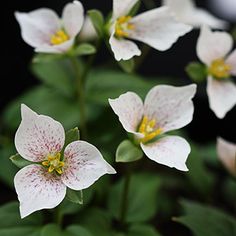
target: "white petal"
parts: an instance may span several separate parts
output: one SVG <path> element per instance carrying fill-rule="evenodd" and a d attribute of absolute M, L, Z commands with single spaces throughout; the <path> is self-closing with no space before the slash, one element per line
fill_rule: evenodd
<path fill-rule="evenodd" d="M 196 92 L 196 86 L 197 85 L 193 84 L 188 86 L 178 87 L 163 85 L 156 86 L 150 90 L 146 97 L 144 105 L 144 114 L 150 119 L 155 119 L 157 123 L 156 128 L 160 127 L 165 132 L 183 127 L 192 121 L 193 114 L 194 108 L 192 100 Z"/>
<path fill-rule="evenodd" d="M 128 60 L 135 56 L 140 56 L 141 54 L 141 52 L 138 47 L 135 43 L 129 40 L 123 39 L 118 39 L 112 34 L 109 40 L 110 45 L 113 52 L 116 60 L 119 61 L 122 59 L 123 60 Z"/>
<path fill-rule="evenodd" d="M 217 150 L 218 156 L 220 160 L 226 168 L 232 175 L 236 176 L 236 144 L 231 143 L 219 137 L 218 139 L 217 137 Z"/>
<path fill-rule="evenodd" d="M 70 37 L 74 37 L 78 34 L 82 27 L 84 20 L 84 10 L 82 5 L 79 1 L 75 1 L 72 3 L 68 3 L 63 10 L 62 18 L 63 24 L 67 33 L 68 33 Z"/>
<path fill-rule="evenodd" d="M 105 174 L 115 174 L 116 172 L 103 158 L 101 154 L 98 149 L 94 146 L 84 141 L 76 141 L 69 144 L 66 148 L 64 154 L 65 160 L 64 158 L 65 166 L 61 178 L 65 185 L 72 189 L 77 190 L 81 190 L 89 187 L 102 176 Z"/>
<path fill-rule="evenodd" d="M 226 61 L 226 63 L 230 65 L 231 67 L 231 74 L 235 76 L 236 76 L 236 48 L 229 56 Z"/>
<path fill-rule="evenodd" d="M 138 0 L 113 0 L 113 19 L 115 19 L 121 16 L 124 16 L 128 15 L 128 14 L 132 8 Z"/>
<path fill-rule="evenodd" d="M 26 43 L 33 47 L 37 47 L 43 45 L 49 45 L 50 43 L 50 37 L 58 30 L 60 26 L 59 23 L 59 19 L 55 12 L 49 9 L 45 8 L 42 8 L 28 13 L 21 13 L 17 12 L 16 11 L 15 16 L 19 24 L 20 24 L 22 37 Z"/>
<path fill-rule="evenodd" d="M 47 45 L 41 46 L 41 45 L 35 49 L 36 52 L 47 53 L 64 53 L 68 51 L 72 46 L 74 42 L 74 39 L 76 38 L 70 38 L 70 39 L 66 41 L 63 43 L 56 45 Z"/>
<path fill-rule="evenodd" d="M 176 14 L 176 16 L 180 16 L 184 14 L 185 13 L 192 11 L 195 7 L 194 1 L 192 0 L 164 0 L 163 3 L 163 5 L 167 6 L 172 12 Z"/>
<path fill-rule="evenodd" d="M 48 173 L 46 169 L 39 165 L 30 165 L 23 168 L 15 174 L 14 183 L 15 187 L 18 197 L 20 204 L 20 209 L 21 219 L 36 211 L 43 209 L 50 209 L 56 207 L 64 199 L 66 192 L 66 186 L 62 182 L 60 178 L 56 174 Z"/>
<path fill-rule="evenodd" d="M 209 104 L 212 111 L 214 112 L 217 117 L 221 119 L 225 116 L 227 112 L 231 110 L 236 103 L 236 87 L 233 82 L 232 82 L 228 80 L 218 80 L 211 78 L 213 77 L 208 77 L 207 88 L 207 92 L 209 100 Z"/>
<path fill-rule="evenodd" d="M 79 35 L 79 39 L 84 41 L 89 40 L 87 41 L 91 40 L 96 39 L 98 36 L 96 31 L 89 16 L 86 16 L 85 19 L 82 29 Z"/>
<path fill-rule="evenodd" d="M 163 51 L 168 49 L 177 41 L 179 37 L 184 35 L 189 32 L 192 28 L 191 26 L 180 23 L 176 21 L 170 13 L 167 7 L 161 7 L 146 12 L 135 17 L 130 21 L 134 26 L 134 30 L 130 30 L 128 37 L 145 43 L 158 50 Z"/>
<path fill-rule="evenodd" d="M 38 115 L 24 105 L 22 105 L 21 110 L 22 116 L 22 120 L 20 125 L 16 133 L 15 138 L 15 145 L 17 150 L 20 155 L 26 159 L 31 161 L 38 162 L 42 161 L 46 158 L 49 153 L 55 153 L 60 151 L 64 145 L 65 137 L 64 129 L 60 123 L 47 116 Z"/>
<path fill-rule="evenodd" d="M 115 113 L 119 118 L 119 120 L 126 131 L 132 133 L 136 134 L 136 131 L 142 119 L 143 115 L 143 103 L 141 99 L 136 93 L 132 92 L 127 92 L 127 93 L 120 95 L 118 98 L 114 99 L 109 99 L 109 103 Z"/>
<path fill-rule="evenodd" d="M 189 154 L 191 150 L 190 146 L 186 140 L 180 137 L 176 136 L 167 136 L 163 138 L 162 138 L 155 142 L 150 144 L 142 144 L 141 142 L 141 146 L 143 150 L 147 157 L 156 162 L 160 164 L 162 164 L 172 168 L 175 168 L 182 171 L 188 171 L 188 169 L 185 163 Z"/>
<path fill-rule="evenodd" d="M 208 26 L 202 26 L 201 29 L 200 35 L 197 42 L 197 54 L 200 60 L 206 64 L 211 66 L 212 61 L 218 59 L 225 58 L 225 57 L 231 50 L 233 46 L 233 40 L 230 34 L 229 34 L 225 32 L 212 32 Z"/>

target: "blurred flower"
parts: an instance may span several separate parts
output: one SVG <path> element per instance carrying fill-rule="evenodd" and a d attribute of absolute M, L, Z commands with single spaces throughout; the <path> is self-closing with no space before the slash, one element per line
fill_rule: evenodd
<path fill-rule="evenodd" d="M 217 140 L 217 150 L 218 156 L 220 160 L 228 171 L 233 175 L 236 177 L 236 144 L 235 144 L 228 142 L 220 137 Z"/>
<path fill-rule="evenodd" d="M 15 136 L 15 145 L 18 152 L 23 158 L 35 163 L 22 168 L 16 175 L 14 179 L 14 183 L 20 204 L 20 209 L 21 217 L 23 218 L 35 211 L 43 209 L 50 209 L 56 207 L 64 198 L 66 194 L 66 188 L 68 187 L 74 190 L 81 190 L 87 188 L 103 175 L 107 173 L 112 174 L 116 173 L 114 169 L 104 160 L 101 154 L 96 147 L 84 141 L 74 141 L 66 146 L 64 153 L 62 151 L 65 140 L 65 133 L 62 125 L 58 122 L 47 116 L 37 114 L 25 105 L 21 105 L 21 112 L 22 120 Z"/>
<path fill-rule="evenodd" d="M 94 27 L 90 18 L 91 17 L 86 16 L 84 22 L 83 26 L 79 35 L 79 39 L 83 41 L 90 41 L 96 39 L 98 36 L 96 31 Z"/>
<path fill-rule="evenodd" d="M 196 84 L 191 85 L 182 87 L 177 87 L 162 85 L 156 86 L 150 90 L 145 99 L 144 105 L 141 99 L 136 93 L 130 92 L 123 94 L 118 99 L 109 99 L 109 102 L 113 110 L 119 118 L 122 125 L 127 132 L 134 134 L 135 142 L 139 144 L 148 158 L 158 163 L 184 171 L 188 170 L 185 163 L 190 151 L 190 147 L 186 140 L 178 136 L 163 136 L 163 134 L 169 131 L 178 129 L 190 123 L 192 119 L 194 108 L 191 98 L 192 99 L 195 94 L 196 90 Z"/>
<path fill-rule="evenodd" d="M 163 0 L 163 5 L 167 6 L 172 11 L 175 16 L 177 20 L 186 24 L 192 25 L 192 26 L 197 28 L 201 26 L 202 25 L 207 25 L 213 28 L 217 28 L 222 29 L 226 28 L 228 24 L 226 21 L 221 20 L 210 14 L 210 13 L 203 9 L 199 8 L 196 7 L 194 1 L 192 0 Z"/>
<path fill-rule="evenodd" d="M 80 31 L 82 27 L 84 19 L 84 12 L 82 4 L 78 1 L 74 1 L 73 3 L 69 3 L 64 7 L 62 15 L 62 19 L 60 19 L 54 11 L 50 9 L 44 8 L 32 11 L 28 13 L 24 13 L 16 12 L 15 16 L 20 25 L 22 37 L 26 43 L 35 48 L 35 52 L 52 53 L 62 53 L 67 51 L 73 45 L 75 37 Z"/>
<path fill-rule="evenodd" d="M 137 2 L 137 0 L 113 0 L 113 13 L 111 21 L 111 26 L 110 31 L 111 35 L 109 41 L 112 50 L 114 54 L 116 60 L 128 60 L 135 56 L 140 56 L 141 52 L 138 47 L 135 43 L 129 40 L 130 39 L 141 41 L 158 50 L 163 51 L 168 49 L 176 42 L 179 37 L 184 35 L 189 32 L 192 28 L 190 26 L 177 22 L 171 15 L 167 7 L 162 7 L 151 10 L 134 17 L 129 14 L 131 9 Z"/>
<path fill-rule="evenodd" d="M 230 34 L 223 32 L 212 32 L 208 26 L 202 26 L 200 34 L 197 44 L 197 54 L 199 58 L 203 63 L 207 65 L 208 69 L 207 70 L 208 74 L 207 85 L 207 95 L 208 93 L 210 107 L 214 112 L 218 118 L 223 118 L 226 114 L 236 103 L 236 87 L 229 77 L 236 75 L 236 49 L 230 54 L 228 53 L 232 50 L 233 44 L 233 40 Z"/>

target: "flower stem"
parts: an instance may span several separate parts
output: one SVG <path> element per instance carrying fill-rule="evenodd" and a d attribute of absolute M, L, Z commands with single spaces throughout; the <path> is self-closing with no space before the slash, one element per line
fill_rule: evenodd
<path fill-rule="evenodd" d="M 61 211 L 60 210 L 60 206 L 58 206 L 55 208 L 54 215 L 54 221 L 57 225 L 61 226 L 63 221 L 63 215 Z"/>
<path fill-rule="evenodd" d="M 123 227 L 125 225 L 126 221 L 128 207 L 129 201 L 128 202 L 129 189 L 131 177 L 131 175 L 130 171 L 126 171 L 128 172 L 126 173 L 124 183 L 122 196 L 121 205 L 120 217 L 120 221 Z"/>

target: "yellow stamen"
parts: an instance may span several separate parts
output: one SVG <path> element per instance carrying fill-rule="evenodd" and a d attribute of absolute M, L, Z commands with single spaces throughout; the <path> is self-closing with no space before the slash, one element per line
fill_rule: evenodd
<path fill-rule="evenodd" d="M 149 120 L 147 116 L 143 116 L 143 118 L 138 130 L 138 132 L 143 134 L 144 136 L 143 138 L 139 139 L 139 142 L 145 143 L 152 140 L 153 139 L 162 133 L 162 128 L 157 128 L 155 131 L 154 128 L 156 124 L 156 120 L 155 119 Z"/>
<path fill-rule="evenodd" d="M 129 23 L 129 21 L 133 18 L 130 16 L 123 16 L 119 17 L 116 21 L 115 26 L 115 36 L 119 38 L 121 38 L 128 37 L 129 35 L 129 30 L 133 30 L 135 28 L 133 24 Z"/>
<path fill-rule="evenodd" d="M 214 78 L 219 79 L 229 78 L 231 69 L 231 67 L 230 65 L 225 63 L 224 59 L 217 59 L 215 60 L 214 60 L 208 70 L 209 74 L 213 76 Z"/>
<path fill-rule="evenodd" d="M 62 167 L 64 166 L 64 162 L 60 160 L 61 156 L 61 154 L 59 153 L 57 153 L 53 155 L 48 155 L 47 160 L 43 161 L 42 164 L 44 166 L 48 168 L 48 172 L 51 173 L 55 170 L 58 174 L 62 174 L 63 172 Z"/>
<path fill-rule="evenodd" d="M 67 33 L 63 30 L 58 30 L 53 36 L 52 34 L 50 41 L 52 45 L 58 45 L 64 43 L 64 42 L 69 40 L 69 37 Z"/>

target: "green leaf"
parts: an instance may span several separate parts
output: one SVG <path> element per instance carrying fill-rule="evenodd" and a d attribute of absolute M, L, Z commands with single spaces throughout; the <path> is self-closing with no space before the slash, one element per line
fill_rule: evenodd
<path fill-rule="evenodd" d="M 40 232 L 40 228 L 37 227 L 37 228 L 29 226 L 25 227 L 17 227 L 2 229 L 0 229 L 0 236 L 41 236 Z"/>
<path fill-rule="evenodd" d="M 124 71 L 124 72 L 129 73 L 133 72 L 133 71 L 135 67 L 135 63 L 133 58 L 129 60 L 122 60 L 118 61 L 118 63 L 120 66 Z"/>
<path fill-rule="evenodd" d="M 87 12 L 97 33 L 100 36 L 98 37 L 103 37 L 104 33 L 104 18 L 101 12 L 95 9 L 94 10 L 90 10 Z"/>
<path fill-rule="evenodd" d="M 50 62 L 54 60 L 62 59 L 64 59 L 62 58 L 66 56 L 63 54 L 54 54 L 42 53 L 39 53 L 35 54 L 35 55 L 32 60 L 32 63 L 43 63 Z"/>
<path fill-rule="evenodd" d="M 189 63 L 185 69 L 188 75 L 193 81 L 198 83 L 204 81 L 206 79 L 207 75 L 207 71 L 205 65 L 202 64 L 197 62 L 192 62 L 190 63 Z"/>
<path fill-rule="evenodd" d="M 131 162 L 136 161 L 142 158 L 143 157 L 143 153 L 141 149 L 133 144 L 130 140 L 125 140 L 121 142 L 116 151 L 116 162 Z"/>
<path fill-rule="evenodd" d="M 69 61 L 67 60 L 59 60 L 55 61 L 46 61 L 48 62 L 43 61 L 35 63 L 32 64 L 31 68 L 34 75 L 44 83 L 53 88 L 60 91 L 60 92 L 69 97 L 72 97 L 75 93 L 75 87 L 73 84 L 74 79 L 74 75 L 73 70 Z"/>
<path fill-rule="evenodd" d="M 92 101 L 95 103 L 103 105 L 108 105 L 108 98 L 116 98 L 122 94 L 128 91 L 132 91 L 144 98 L 149 90 L 158 83 L 157 81 L 145 80 L 140 77 L 136 75 L 127 74 L 119 71 L 105 70 L 93 70 L 89 75 L 87 82 L 87 94 L 88 100 Z"/>
<path fill-rule="evenodd" d="M 141 1 L 139 0 L 137 2 L 132 8 L 128 15 L 131 16 L 135 16 L 137 13 L 141 5 Z"/>
<path fill-rule="evenodd" d="M 80 132 L 78 128 L 76 127 L 72 129 L 70 129 L 70 130 L 66 132 L 65 137 L 65 141 L 64 148 L 69 144 L 74 141 L 78 141 L 80 138 Z"/>
<path fill-rule="evenodd" d="M 127 236 L 161 236 L 156 230 L 153 226 L 149 225 L 144 225 L 136 224 L 138 225 L 133 225 L 129 228 L 129 232 L 128 232 Z"/>
<path fill-rule="evenodd" d="M 72 236 L 92 236 L 92 234 L 85 228 L 79 225 L 70 225 L 70 226 L 66 228 L 66 232 L 70 234 Z"/>
<path fill-rule="evenodd" d="M 236 235 L 236 222 L 234 218 L 220 210 L 206 205 L 201 205 L 197 203 L 185 200 L 181 202 L 182 207 L 183 207 L 185 212 L 185 216 L 177 217 L 179 218 L 174 218 L 174 220 L 185 225 L 186 226 L 191 229 L 195 236 L 208 236 L 212 235 L 223 236 L 229 236 Z"/>
<path fill-rule="evenodd" d="M 12 155 L 10 158 L 10 159 L 14 165 L 15 164 L 18 168 L 20 168 L 24 167 L 31 164 L 33 163 L 23 158 L 18 154 L 14 154 L 16 155 Z"/>
<path fill-rule="evenodd" d="M 160 180 L 157 175 L 145 173 L 134 175 L 131 178 L 128 196 L 128 206 L 126 220 L 128 222 L 144 222 L 152 218 L 156 214 L 157 208 L 157 194 L 160 187 Z M 112 186 L 109 196 L 108 203 L 108 208 L 111 214 L 117 219 L 119 219 L 121 210 L 122 203 L 122 199 L 124 183 L 124 178 Z"/>
<path fill-rule="evenodd" d="M 96 48 L 92 45 L 88 43 L 84 43 L 79 45 L 74 49 L 73 54 L 73 55 L 77 56 L 81 56 L 90 55 L 96 53 Z"/>
<path fill-rule="evenodd" d="M 77 191 L 67 188 L 66 196 L 68 199 L 70 201 L 77 204 L 83 204 L 83 192 L 82 190 L 78 191 Z"/>
<path fill-rule="evenodd" d="M 59 227 L 59 226 L 55 224 L 50 224 L 46 225 L 42 228 L 40 236 L 50 236 L 48 235 L 53 236 L 68 236 L 63 234 L 65 233 L 62 233 L 62 231 Z"/>

